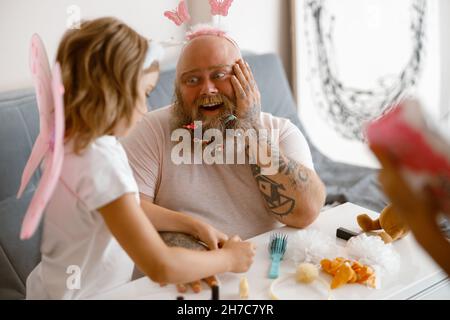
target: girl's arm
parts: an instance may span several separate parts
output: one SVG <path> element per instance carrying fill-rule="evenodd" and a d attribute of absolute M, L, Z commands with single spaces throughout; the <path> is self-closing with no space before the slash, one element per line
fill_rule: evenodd
<path fill-rule="evenodd" d="M 204 242 L 211 250 L 216 249 L 228 239 L 227 235 L 219 231 L 207 223 L 198 219 L 183 213 L 170 210 L 157 205 L 146 199 L 146 197 L 141 195 L 141 206 L 147 216 L 155 228 L 157 230 L 161 232 L 179 232 L 193 235 L 195 237 Z"/>
<path fill-rule="evenodd" d="M 99 209 L 110 231 L 122 247 L 141 270 L 154 281 L 160 283 L 186 283 L 224 272 L 246 272 L 252 263 L 254 252 L 254 246 L 248 242 L 241 242 L 235 237 L 224 244 L 223 249 L 210 251 L 192 251 L 181 248 L 170 248 L 165 245 L 152 224 L 138 204 L 133 194 L 127 194 Z"/>

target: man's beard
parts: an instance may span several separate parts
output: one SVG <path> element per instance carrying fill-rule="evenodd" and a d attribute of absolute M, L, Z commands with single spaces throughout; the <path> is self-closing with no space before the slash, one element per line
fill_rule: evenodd
<path fill-rule="evenodd" d="M 197 121 L 201 121 L 203 132 L 204 132 L 210 129 L 216 129 L 225 134 L 225 129 L 247 129 L 251 128 L 251 124 L 244 120 L 234 118 L 229 116 L 234 115 L 237 108 L 236 104 L 224 95 L 218 94 L 212 98 L 199 98 L 194 103 L 194 108 L 191 108 L 185 105 L 182 98 L 181 93 L 177 87 L 175 90 L 175 100 L 173 104 L 174 108 L 173 110 L 171 126 L 172 130 L 183 128 Z M 220 107 L 218 115 L 208 116 L 204 114 L 200 106 L 208 103 L 207 99 L 211 99 L 224 105 Z"/>

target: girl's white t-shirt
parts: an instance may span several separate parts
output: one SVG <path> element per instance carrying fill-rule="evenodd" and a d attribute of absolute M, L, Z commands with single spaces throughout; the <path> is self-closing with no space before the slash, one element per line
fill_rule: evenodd
<path fill-rule="evenodd" d="M 45 211 L 41 250 L 42 260 L 29 276 L 26 283 L 27 290 L 26 299 L 87 299 L 130 281 L 132 275 L 134 264 L 109 231 L 98 209 L 128 193 L 134 193 L 139 202 L 138 189 L 124 149 L 114 136 L 104 136 L 97 139 L 79 156 L 72 151 L 72 143 L 65 145 L 65 156 L 61 175 L 52 197 Z"/>

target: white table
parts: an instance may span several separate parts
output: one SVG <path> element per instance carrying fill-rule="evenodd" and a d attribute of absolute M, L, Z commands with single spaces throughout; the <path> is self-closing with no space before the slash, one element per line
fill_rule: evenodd
<path fill-rule="evenodd" d="M 401 271 L 393 277 L 384 279 L 381 289 L 372 289 L 359 284 L 346 285 L 331 292 L 334 299 L 450 299 L 450 282 L 446 275 L 415 241 L 412 235 L 392 244 L 401 257 Z M 378 217 L 377 213 L 349 203 L 321 212 L 319 217 L 309 228 L 314 228 L 336 239 L 336 243 L 341 246 L 345 246 L 345 241 L 335 237 L 337 227 L 342 227 L 356 231 L 360 230 L 355 217 L 363 212 L 374 218 Z M 255 237 L 251 241 L 258 245 L 254 263 L 246 275 L 250 289 L 250 299 L 259 300 L 265 300 L 270 299 L 268 292 L 272 280 L 267 278 L 270 262 L 267 246 L 271 232 Z M 95 299 L 142 299 L 173 300 L 180 295 L 173 285 L 162 288 L 157 284 L 145 277 L 95 297 Z M 296 283 L 293 277 L 279 283 L 277 290 L 280 299 L 323 299 L 327 298 L 325 286 L 317 282 L 312 285 L 301 285 Z M 242 275 L 227 273 L 218 276 L 220 283 L 220 299 L 227 299 L 232 300 L 239 299 L 239 282 Z M 203 289 L 201 293 L 195 294 L 191 291 L 183 295 L 186 300 L 206 300 L 211 299 L 211 290 L 207 289 L 207 285 L 203 284 Z M 295 272 L 295 267 L 292 261 L 286 259 L 281 262 L 280 276 Z M 291 236 L 299 230 L 285 227 L 275 231 L 284 233 Z M 330 276 L 321 273 L 321 277 L 325 279 Z"/>

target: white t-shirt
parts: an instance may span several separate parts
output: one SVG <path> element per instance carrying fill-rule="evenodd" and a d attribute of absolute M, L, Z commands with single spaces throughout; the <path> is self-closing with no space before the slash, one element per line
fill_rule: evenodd
<path fill-rule="evenodd" d="M 125 153 L 120 143 L 112 136 L 104 136 L 97 139 L 80 155 L 74 154 L 70 143 L 65 146 L 65 156 L 61 176 L 45 213 L 41 248 L 42 260 L 27 278 L 27 299 L 83 299 L 106 291 L 127 282 L 131 279 L 134 264 L 109 231 L 101 215 L 97 210 L 127 193 L 135 193 L 138 200 L 138 189 Z"/>
<path fill-rule="evenodd" d="M 126 138 L 121 141 L 127 154 L 141 193 L 157 205 L 173 210 L 188 213 L 201 218 L 225 233 L 229 235 L 239 235 L 244 240 L 281 226 L 279 222 L 267 208 L 249 164 L 186 164 L 176 165 L 171 158 L 171 152 L 174 144 L 171 140 L 171 120 L 173 107 L 170 106 L 148 113 Z M 279 130 L 279 147 L 286 156 L 313 170 L 314 168 L 309 147 L 303 135 L 298 128 L 287 119 L 276 117 L 266 113 L 261 113 L 261 122 L 266 130 L 271 131 L 275 129 Z"/>

